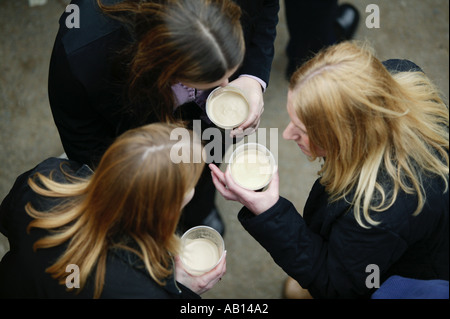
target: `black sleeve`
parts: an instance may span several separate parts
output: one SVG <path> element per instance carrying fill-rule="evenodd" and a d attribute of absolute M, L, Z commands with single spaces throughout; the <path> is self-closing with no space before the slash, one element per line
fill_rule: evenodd
<path fill-rule="evenodd" d="M 243 226 L 249 233 L 253 237 L 269 252 L 275 262 L 289 275 L 298 281 L 304 288 L 308 288 L 314 281 L 317 272 L 320 267 L 316 266 L 324 263 L 323 262 L 326 258 L 327 249 L 326 244 L 321 237 L 310 230 L 301 216 L 291 202 L 281 196 L 277 203 L 268 210 L 257 216 L 253 215 L 246 207 L 242 208 L 238 215 L 239 220 Z"/>
<path fill-rule="evenodd" d="M 114 110 L 119 104 L 111 102 L 111 95 L 103 101 L 110 105 L 110 110 L 106 113 L 96 109 L 100 105 L 94 103 L 86 85 L 74 73 L 63 46 L 58 38 L 57 38 L 50 62 L 49 79 L 48 85 L 49 99 L 53 118 L 58 130 L 63 146 L 68 158 L 91 165 L 98 161 L 109 144 L 112 143 L 114 136 L 114 126 L 106 120 L 108 112 L 114 112 Z M 77 65 L 78 71 L 84 70 L 84 65 Z M 92 78 L 97 78 L 97 75 L 93 71 Z M 97 94 L 98 99 L 102 94 Z M 101 83 L 100 78 L 97 83 Z"/>
<path fill-rule="evenodd" d="M 274 43 L 276 35 L 276 27 L 278 23 L 279 0 L 247 1 L 235 0 L 241 7 L 243 13 L 241 19 L 243 27 L 246 46 L 246 52 L 243 65 L 238 74 L 247 74 L 255 76 L 261 79 L 268 85 L 269 81 L 271 68 L 274 55 Z"/>
<path fill-rule="evenodd" d="M 280 197 L 279 201 L 271 208 L 262 214 L 255 216 L 244 207 L 239 213 L 238 217 L 243 226 L 270 254 L 275 262 L 290 276 L 299 282 L 302 287 L 308 290 L 314 298 L 368 298 L 372 290 L 366 286 L 366 265 L 371 264 L 379 265 L 382 273 L 384 269 L 388 269 L 392 263 L 402 255 L 407 247 L 405 240 L 396 233 L 382 227 L 374 227 L 367 229 L 359 227 L 351 211 L 345 214 L 341 214 L 325 204 L 325 213 L 330 216 L 336 214 L 339 218 L 331 218 L 323 223 L 319 232 L 313 232 L 290 201 Z"/>

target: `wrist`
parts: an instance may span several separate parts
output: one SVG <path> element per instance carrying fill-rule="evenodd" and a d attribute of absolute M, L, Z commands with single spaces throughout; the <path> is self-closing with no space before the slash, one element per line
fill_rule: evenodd
<path fill-rule="evenodd" d="M 264 81 L 257 77 L 252 75 L 247 74 L 243 74 L 238 77 L 240 78 L 246 78 L 254 80 L 257 84 L 258 83 L 263 93 L 264 93 L 267 87 L 267 85 Z"/>
<path fill-rule="evenodd" d="M 279 196 L 277 196 L 270 199 L 266 201 L 261 201 L 254 205 L 251 205 L 254 207 L 249 207 L 248 209 L 256 216 L 260 215 L 269 210 L 278 202 L 279 198 Z"/>

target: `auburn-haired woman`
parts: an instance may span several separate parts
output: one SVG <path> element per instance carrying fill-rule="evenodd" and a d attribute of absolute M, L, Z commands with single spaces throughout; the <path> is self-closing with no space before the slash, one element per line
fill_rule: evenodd
<path fill-rule="evenodd" d="M 0 230 L 9 239 L 10 249 L 0 263 L 0 296 L 9 298 L 194 298 L 209 289 L 225 274 L 225 260 L 209 273 L 199 277 L 193 277 L 187 274 L 178 260 L 179 240 L 176 229 L 182 207 L 192 198 L 196 184 L 205 164 L 187 160 L 176 164 L 171 159 L 171 149 L 176 143 L 186 151 L 201 151 L 201 145 L 190 132 L 190 139 L 181 141 L 169 138 L 175 125 L 151 124 L 125 132 L 109 147 L 94 174 L 89 167 L 70 160 L 51 158 L 44 161 L 18 178 L 12 189 L 0 206 Z"/>
<path fill-rule="evenodd" d="M 214 184 L 225 198 L 240 201 L 245 207 L 239 212 L 239 219 L 247 231 L 270 252 L 274 260 L 314 298 L 350 298 L 369 297 L 375 291 L 377 273 L 380 284 L 393 275 L 409 278 L 449 280 L 449 214 L 448 189 L 449 161 L 448 110 L 434 86 L 422 71 L 413 63 L 405 60 L 389 60 L 383 63 L 376 58 L 368 47 L 345 42 L 325 49 L 295 72 L 291 79 L 288 92 L 287 109 L 291 121 L 282 136 L 298 144 L 303 153 L 313 160 L 323 158 L 323 164 L 301 215 L 288 200 L 279 196 L 279 180 L 277 174 L 269 188 L 263 193 L 246 191 L 235 184 L 228 171 L 224 174 L 212 165 Z"/>

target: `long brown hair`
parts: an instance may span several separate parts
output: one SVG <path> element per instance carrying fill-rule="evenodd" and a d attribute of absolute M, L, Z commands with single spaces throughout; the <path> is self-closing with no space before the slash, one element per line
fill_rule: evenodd
<path fill-rule="evenodd" d="M 91 177 L 68 184 L 57 183 L 40 174 L 29 180 L 29 185 L 38 194 L 54 198 L 65 198 L 64 204 L 55 207 L 49 212 L 40 212 L 34 209 L 29 202 L 26 206 L 27 213 L 35 219 L 29 224 L 28 228 L 36 227 L 51 230 L 51 234 L 37 241 L 33 249 L 54 247 L 68 242 L 68 247 L 55 263 L 46 270 L 63 285 L 67 274 L 64 270 L 68 264 L 77 264 L 80 270 L 80 284 L 82 289 L 90 273 L 95 273 L 95 288 L 94 297 L 100 297 L 103 288 L 108 250 L 114 247 L 130 250 L 142 259 L 150 276 L 161 285 L 172 270 L 172 256 L 178 253 L 179 239 L 175 233 L 185 195 L 195 186 L 204 166 L 203 162 L 188 161 L 175 163 L 171 160 L 171 149 L 176 144 L 183 143 L 192 153 L 195 148 L 202 149 L 198 139 L 193 140 L 193 133 L 189 130 L 190 141 L 171 140 L 170 132 L 178 126 L 166 124 L 156 123 L 125 132 L 108 148 L 95 172 Z M 130 237 L 137 245 L 128 245 Z"/>
<path fill-rule="evenodd" d="M 127 61 L 127 98 L 133 110 L 138 118 L 145 119 L 148 113 L 154 112 L 160 121 L 174 121 L 173 113 L 175 102 L 171 86 L 180 81 L 185 81 L 191 83 L 213 83 L 224 77 L 227 72 L 240 65 L 243 60 L 245 48 L 242 29 L 239 18 L 241 14 L 240 7 L 230 0 L 178 0 L 146 1 L 128 0 L 112 5 L 103 5 L 101 0 L 97 0 L 99 7 L 106 13 L 120 20 L 127 28 L 131 35 L 131 44 L 123 51 Z"/>
<path fill-rule="evenodd" d="M 299 69 L 291 78 L 290 89 L 293 94 L 294 106 L 297 115 L 306 128 L 311 146 L 313 158 L 317 157 L 315 145 L 326 151 L 326 159 L 320 172 L 321 182 L 334 200 L 345 198 L 354 205 L 355 217 L 361 226 L 379 224 L 369 216 L 369 211 L 384 211 L 395 202 L 399 189 L 410 194 L 417 194 L 418 202 L 415 214 L 420 213 L 425 202 L 425 194 L 422 176 L 431 174 L 442 177 L 448 190 L 449 159 L 448 155 L 449 143 L 448 131 L 449 119 L 448 109 L 442 99 L 438 90 L 423 72 L 400 72 L 392 75 L 376 57 L 367 43 L 345 42 L 323 50 Z M 381 183 L 379 175 L 382 170 L 392 183 Z"/>

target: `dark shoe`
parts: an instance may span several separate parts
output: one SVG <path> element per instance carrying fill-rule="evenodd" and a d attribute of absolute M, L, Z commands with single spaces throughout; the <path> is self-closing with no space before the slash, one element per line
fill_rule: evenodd
<path fill-rule="evenodd" d="M 353 5 L 349 4 L 343 4 L 338 7 L 338 16 L 336 20 L 337 34 L 339 42 L 340 41 L 348 40 L 352 38 L 357 28 L 359 22 L 360 16 L 358 11 Z"/>
<path fill-rule="evenodd" d="M 202 222 L 203 225 L 209 226 L 213 228 L 219 232 L 222 236 L 224 236 L 225 228 L 225 226 L 221 217 L 216 208 L 213 208 L 210 213 Z"/>

